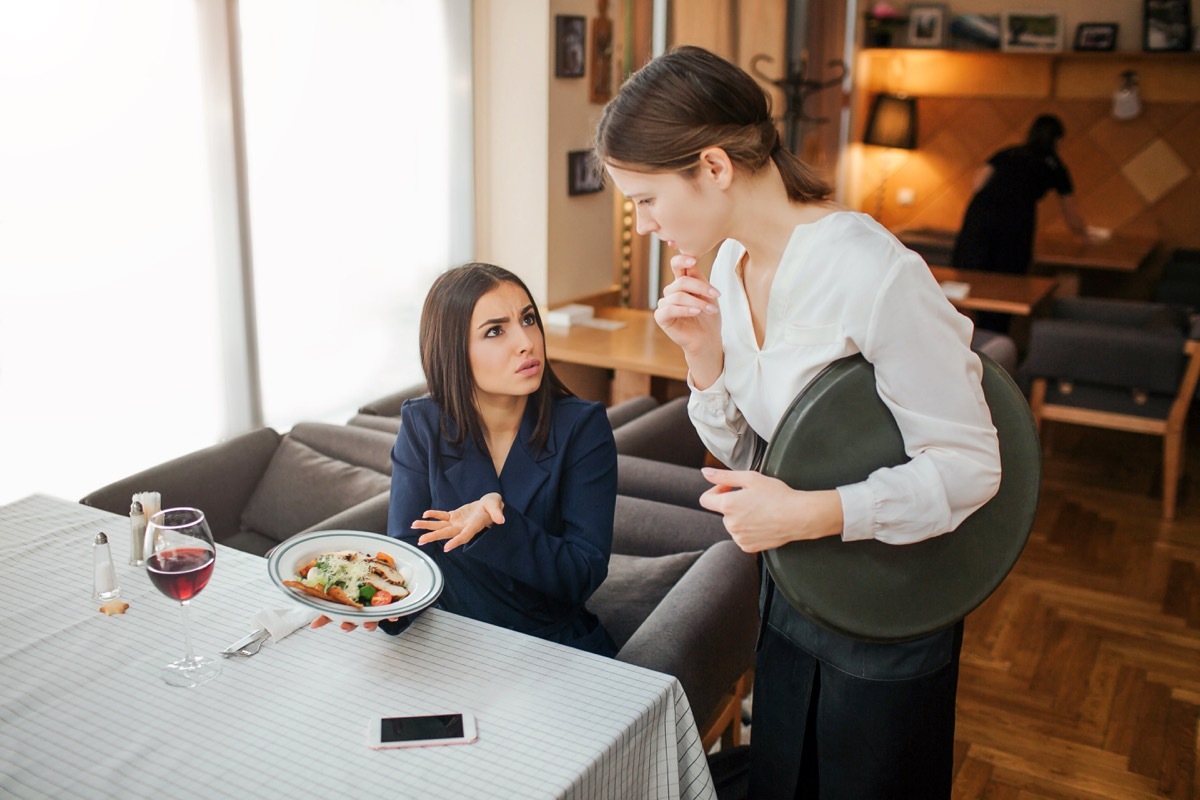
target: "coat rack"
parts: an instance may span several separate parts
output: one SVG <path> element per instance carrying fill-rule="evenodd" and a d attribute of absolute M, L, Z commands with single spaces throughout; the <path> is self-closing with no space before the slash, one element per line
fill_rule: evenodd
<path fill-rule="evenodd" d="M 750 59 L 750 71 L 758 79 L 775 86 L 783 92 L 785 107 L 782 117 L 785 124 L 785 138 L 787 146 L 792 152 L 799 152 L 802 124 L 823 124 L 829 122 L 829 118 L 809 116 L 805 109 L 806 98 L 815 93 L 842 83 L 848 71 L 845 61 L 837 60 L 828 61 L 827 66 L 838 70 L 837 76 L 822 80 L 812 80 L 806 77 L 807 60 L 802 58 L 797 61 L 789 59 L 788 69 L 784 77 L 776 79 L 768 76 L 759 69 L 759 64 L 765 62 L 769 64 L 774 62 L 774 58 L 765 54 L 757 54 Z"/>

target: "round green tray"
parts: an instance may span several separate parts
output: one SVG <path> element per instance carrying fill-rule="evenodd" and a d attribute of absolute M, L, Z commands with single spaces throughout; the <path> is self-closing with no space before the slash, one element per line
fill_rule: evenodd
<path fill-rule="evenodd" d="M 982 353 L 984 391 L 999 438 L 1003 477 L 997 494 L 953 531 L 912 545 L 889 545 L 874 540 L 846 542 L 837 537 L 795 542 L 765 553 L 766 564 L 779 589 L 795 609 L 830 630 L 855 639 L 878 642 L 905 641 L 925 636 L 954 624 L 980 605 L 999 585 L 1017 561 L 1032 528 L 1040 487 L 1041 455 L 1037 432 L 1026 400 L 1005 370 Z M 873 367 L 859 354 L 832 363 L 797 396 L 777 427 L 763 458 L 762 473 L 781 479 L 794 489 L 828 489 L 862 481 L 877 469 L 908 461 L 896 422 L 876 392 Z"/>

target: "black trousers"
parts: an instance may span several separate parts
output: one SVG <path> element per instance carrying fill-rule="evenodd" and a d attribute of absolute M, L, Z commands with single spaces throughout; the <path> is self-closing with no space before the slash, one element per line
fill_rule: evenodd
<path fill-rule="evenodd" d="M 963 624 L 910 643 L 873 644 L 854 641 L 827 631 L 796 612 L 772 585 L 768 590 L 756 667 L 752 719 L 750 800 L 950 800 L 952 779 L 955 702 Z"/>

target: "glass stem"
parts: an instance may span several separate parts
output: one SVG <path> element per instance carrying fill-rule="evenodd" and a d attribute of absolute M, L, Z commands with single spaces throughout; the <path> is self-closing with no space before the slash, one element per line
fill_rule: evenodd
<path fill-rule="evenodd" d="M 194 658 L 192 646 L 190 639 L 190 633 L 188 621 L 187 609 L 188 601 L 181 601 L 180 605 L 184 632 L 186 652 L 186 661 L 190 663 L 194 662 Z"/>

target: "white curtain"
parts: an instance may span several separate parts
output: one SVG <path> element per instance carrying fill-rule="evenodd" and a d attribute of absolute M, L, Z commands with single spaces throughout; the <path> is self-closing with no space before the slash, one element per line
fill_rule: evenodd
<path fill-rule="evenodd" d="M 225 28 L 205 23 L 204 15 L 226 0 L 42 0 L 0 3 L 0 457 L 0 503 L 39 491 L 74 499 L 105 483 L 239 432 L 259 411 L 246 408 L 245 352 L 229 353 L 230 330 L 241 336 L 243 309 L 228 307 L 229 263 L 220 231 L 238 226 L 237 195 L 223 195 L 212 131 L 233 126 L 231 109 L 213 105 L 213 56 L 229 50 Z M 469 2 L 331 0 L 296 2 L 241 1 L 241 13 L 251 230 L 264 418 L 282 432 L 299 419 L 345 420 L 357 405 L 417 380 L 416 323 L 425 289 L 439 270 L 470 257 Z"/>
<path fill-rule="evenodd" d="M 302 418 L 344 422 L 360 404 L 422 380 L 416 336 L 421 301 L 436 274 L 471 255 L 469 199 L 453 192 L 470 169 L 469 67 L 464 26 L 470 3 L 460 3 L 458 9 L 425 0 L 240 0 L 254 281 L 265 423 L 283 431 Z"/>
<path fill-rule="evenodd" d="M 207 154 L 202 116 L 200 60 L 194 10 L 188 4 L 155 0 L 41 0 L 35 3 L 0 2 L 0 349 L 0 500 L 8 501 L 37 490 L 75 498 L 109 480 L 216 440 L 224 381 L 217 346 L 217 315 Z"/>

